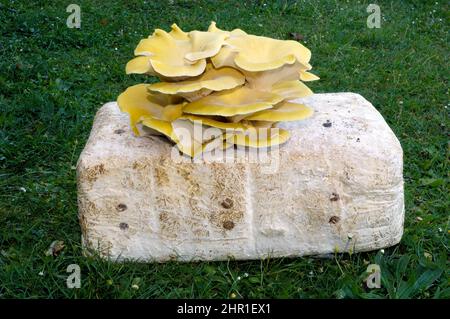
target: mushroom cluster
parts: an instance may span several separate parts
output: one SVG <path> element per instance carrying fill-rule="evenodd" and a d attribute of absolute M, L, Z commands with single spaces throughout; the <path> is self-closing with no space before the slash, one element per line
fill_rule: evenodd
<path fill-rule="evenodd" d="M 286 142 L 289 138 L 289 132 L 275 126 L 278 122 L 302 120 L 312 115 L 313 111 L 310 107 L 291 101 L 297 98 L 308 96 L 313 93 L 303 82 L 317 80 L 318 77 L 308 72 L 311 68 L 309 62 L 311 55 L 310 51 L 297 41 L 272 39 L 267 37 L 251 35 L 239 29 L 228 31 L 220 30 L 213 21 L 206 32 L 200 31 L 183 32 L 176 24 L 172 25 L 170 33 L 157 28 L 150 37 L 141 40 L 134 52 L 136 57 L 126 64 L 126 74 L 146 74 L 158 77 L 161 82 L 150 84 L 140 84 L 129 87 L 116 99 L 121 110 L 129 114 L 132 129 L 137 136 L 145 128 L 151 132 L 164 135 L 174 142 L 182 153 L 192 157 L 216 148 L 224 149 L 236 145 L 255 148 L 268 147 Z M 197 127 L 204 128 L 200 134 L 195 133 Z"/>

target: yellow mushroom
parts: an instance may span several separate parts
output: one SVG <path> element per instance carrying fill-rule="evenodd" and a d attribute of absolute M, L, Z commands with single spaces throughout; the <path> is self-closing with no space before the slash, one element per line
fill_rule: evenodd
<path fill-rule="evenodd" d="M 298 62 L 290 65 L 288 64 L 276 69 L 267 71 L 255 72 L 251 72 L 243 70 L 242 71 L 250 88 L 264 91 L 268 91 L 279 95 L 286 99 L 293 99 L 312 95 L 313 93 L 307 86 L 298 80 L 301 78 L 302 74 L 312 74 L 306 72 L 307 67 Z"/>
<path fill-rule="evenodd" d="M 171 31 L 168 33 L 176 40 L 189 40 L 189 35 L 180 28 L 179 28 L 177 24 L 173 23 L 171 26 Z"/>
<path fill-rule="evenodd" d="M 225 39 L 229 37 L 227 34 L 209 32 L 193 31 L 189 33 L 191 47 L 191 51 L 185 54 L 185 59 L 186 59 L 192 62 L 211 57 L 217 54 L 224 43 Z"/>
<path fill-rule="evenodd" d="M 186 76 L 168 77 L 163 75 L 155 71 L 151 63 L 151 56 L 139 56 L 134 58 L 127 63 L 125 68 L 126 74 L 146 74 L 154 76 L 157 76 L 160 80 L 168 82 L 172 82 L 181 81 L 190 77 Z"/>
<path fill-rule="evenodd" d="M 243 86 L 234 89 L 216 92 L 193 102 L 189 103 L 185 106 L 184 111 L 186 113 L 201 115 L 215 115 L 228 117 L 240 114 L 248 114 L 270 108 L 275 104 L 284 99 L 281 96 L 268 92 L 253 90 L 247 87 Z"/>
<path fill-rule="evenodd" d="M 292 121 L 301 120 L 310 117 L 313 113 L 313 109 L 305 105 L 291 102 L 283 101 L 271 109 L 258 112 L 246 117 L 245 120 L 256 121 L 278 121 L 276 122 L 285 121 Z"/>
<path fill-rule="evenodd" d="M 190 93 L 203 90 L 209 93 L 213 91 L 218 91 L 235 88 L 245 83 L 245 78 L 243 74 L 236 70 L 228 67 L 217 69 L 214 68 L 209 64 L 206 69 L 205 73 L 197 77 L 188 80 L 177 82 L 161 82 L 149 85 L 149 90 L 167 94 Z"/>
<path fill-rule="evenodd" d="M 321 79 L 317 76 L 311 73 L 304 71 L 300 71 L 300 80 L 301 80 L 305 82 L 318 80 Z"/>
<path fill-rule="evenodd" d="M 242 131 L 248 128 L 249 124 L 242 122 L 238 123 L 234 123 L 222 121 L 205 116 L 201 116 L 189 114 L 184 114 L 180 117 L 183 119 L 187 119 L 193 122 L 196 122 L 203 125 L 214 127 L 221 129 L 223 129 L 242 130 Z"/>
<path fill-rule="evenodd" d="M 176 144 L 176 147 L 183 153 L 193 158 L 205 151 L 209 151 L 213 148 L 219 148 L 223 147 L 223 135 L 221 130 L 217 129 L 215 131 L 208 130 L 208 132 L 204 131 L 202 126 L 183 119 L 178 119 L 171 122 L 156 119 L 149 117 L 145 117 L 141 119 L 141 123 L 145 126 L 151 129 L 163 134 Z"/>
<path fill-rule="evenodd" d="M 287 40 L 278 40 L 265 37 L 250 35 L 241 35 L 226 39 L 225 52 L 212 58 L 212 62 L 216 67 L 221 66 L 234 66 L 231 61 L 237 66 L 242 69 L 248 71 L 256 72 L 276 69 L 286 64 L 293 64 L 297 61 L 310 69 L 309 61 L 311 56 L 311 52 L 297 41 Z"/>
<path fill-rule="evenodd" d="M 172 129 L 172 139 L 174 139 L 179 150 L 183 153 L 193 158 L 205 151 L 205 149 L 211 150 L 211 143 L 215 143 L 217 148 L 219 140 L 221 145 L 223 143 L 222 130 L 216 128 L 204 129 L 201 124 L 182 119 L 177 119 L 171 123 Z"/>
<path fill-rule="evenodd" d="M 245 77 L 249 87 L 253 89 L 264 90 L 270 91 L 273 85 L 280 82 L 291 81 L 300 79 L 300 73 L 307 70 L 309 68 L 298 62 L 297 62 L 293 64 L 287 64 L 279 68 L 271 70 L 256 72 L 252 72 L 244 70 L 241 70 Z"/>
<path fill-rule="evenodd" d="M 145 117 L 141 118 L 140 122 L 147 127 L 157 131 L 158 132 L 170 138 L 171 140 L 176 141 L 176 139 L 173 133 L 173 129 L 171 124 L 170 122 L 157 119 L 150 117 Z"/>
<path fill-rule="evenodd" d="M 258 148 L 267 147 L 273 146 L 285 143 L 289 139 L 290 135 L 288 131 L 280 128 L 271 128 L 267 129 L 263 128 L 257 128 L 259 129 L 247 130 L 246 132 L 232 131 L 233 132 L 227 131 L 224 138 L 226 143 L 234 144 L 236 145 L 254 148 Z"/>
<path fill-rule="evenodd" d="M 235 69 L 239 69 L 235 63 L 234 60 L 237 54 L 231 47 L 227 46 L 223 46 L 217 55 L 211 57 L 211 61 L 215 68 L 227 67 L 231 67 Z"/>
<path fill-rule="evenodd" d="M 147 73 L 169 77 L 198 76 L 205 70 L 206 64 L 206 58 L 216 55 L 219 51 L 228 35 L 220 33 L 193 31 L 187 34 L 174 24 L 170 33 L 160 29 L 156 29 L 154 33 L 146 39 L 142 39 L 133 53 L 137 56 L 144 56 L 148 58 L 141 57 L 131 60 L 126 67 L 127 73 Z"/>
<path fill-rule="evenodd" d="M 210 25 L 208 28 L 208 32 L 210 32 L 223 33 L 233 37 L 238 36 L 247 35 L 247 33 L 240 29 L 235 29 L 231 31 L 227 31 L 217 28 L 215 20 L 210 23 Z"/>
<path fill-rule="evenodd" d="M 282 96 L 285 100 L 289 100 L 308 96 L 314 94 L 306 85 L 299 81 L 287 81 L 281 82 L 276 84 L 272 86 L 271 91 L 273 93 Z"/>
<path fill-rule="evenodd" d="M 309 72 L 311 68 L 309 62 L 311 54 L 307 48 L 295 41 L 285 41 L 247 34 L 239 28 L 229 31 L 219 29 L 213 20 L 206 32 L 197 31 L 185 32 L 173 23 L 170 33 L 157 28 L 149 38 L 140 41 L 134 52 L 137 57 L 128 62 L 126 68 L 127 74 L 134 73 L 156 75 L 162 82 L 151 84 L 140 84 L 130 87 L 119 96 L 117 101 L 122 111 L 129 113 L 131 126 L 136 134 L 140 134 L 135 124 L 139 123 L 144 127 L 168 137 L 182 153 L 194 158 L 203 153 L 215 150 L 223 150 L 234 145 L 256 148 L 275 146 L 286 142 L 289 138 L 289 131 L 275 127 L 277 122 L 301 120 L 313 115 L 313 110 L 305 105 L 293 102 L 293 99 L 310 95 L 312 91 L 302 82 L 313 81 L 320 78 Z"/>
<path fill-rule="evenodd" d="M 180 116 L 181 116 L 183 107 L 185 104 L 180 97 L 161 94 L 159 93 L 150 93 L 147 88 L 148 88 L 148 84 L 139 84 L 130 87 L 120 94 L 117 100 L 117 102 L 122 112 L 128 113 L 130 118 L 130 125 L 136 135 L 140 135 L 136 125 L 142 117 L 149 117 L 164 120 L 172 120 Z"/>

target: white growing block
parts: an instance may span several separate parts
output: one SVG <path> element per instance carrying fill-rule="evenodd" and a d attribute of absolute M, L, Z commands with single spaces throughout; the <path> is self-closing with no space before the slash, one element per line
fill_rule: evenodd
<path fill-rule="evenodd" d="M 148 262 L 174 260 L 221 260 L 231 257 L 238 259 L 257 259 L 267 257 L 317 255 L 338 252 L 375 250 L 399 243 L 403 232 L 404 201 L 402 167 L 403 163 L 401 145 L 379 112 L 364 98 L 354 93 L 314 94 L 301 100 L 315 109 L 314 116 L 304 121 L 285 123 L 281 126 L 290 130 L 292 136 L 287 143 L 269 153 L 270 163 L 259 163 L 249 160 L 248 151 L 239 151 L 234 162 L 182 163 L 171 158 L 172 145 L 160 136 L 133 137 L 129 127 L 128 116 L 120 111 L 115 102 L 105 104 L 97 113 L 89 140 L 80 156 L 77 169 L 79 215 L 84 246 L 114 260 L 135 259 Z"/>

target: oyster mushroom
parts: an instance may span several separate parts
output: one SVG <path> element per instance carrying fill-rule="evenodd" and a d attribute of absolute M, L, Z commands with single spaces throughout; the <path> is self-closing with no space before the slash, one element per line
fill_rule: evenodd
<path fill-rule="evenodd" d="M 129 114 L 130 118 L 130 125 L 136 135 L 140 135 L 136 125 L 143 117 L 149 117 L 169 121 L 181 116 L 183 107 L 186 103 L 180 97 L 156 93 L 149 93 L 147 84 L 138 84 L 128 88 L 118 96 L 117 102 L 121 111 Z"/>
<path fill-rule="evenodd" d="M 293 64 L 297 61 L 310 69 L 309 61 L 311 56 L 311 52 L 297 41 L 287 40 L 278 40 L 260 36 L 250 35 L 239 35 L 241 36 L 229 37 L 225 42 L 225 47 L 222 53 L 213 57 L 212 62 L 216 67 L 223 66 L 236 66 L 244 70 L 254 72 L 271 70 L 276 69 L 286 64 Z"/>
<path fill-rule="evenodd" d="M 231 132 L 227 131 L 224 138 L 226 143 L 242 146 L 254 148 L 260 148 L 274 146 L 279 145 L 285 143 L 289 139 L 290 135 L 288 131 L 280 128 L 272 128 L 268 129 L 264 128 L 258 128 L 260 129 L 255 129 L 244 132 L 237 131 Z"/>
<path fill-rule="evenodd" d="M 200 76 L 183 81 L 175 82 L 161 82 L 149 85 L 148 90 L 168 94 L 177 94 L 182 96 L 191 101 L 193 101 L 207 95 L 213 91 L 220 91 L 237 87 L 245 83 L 245 78 L 243 74 L 232 68 L 226 67 L 218 69 L 213 68 L 210 63 L 207 67 L 205 72 Z"/>
<path fill-rule="evenodd" d="M 155 133 L 164 135 L 176 145 L 180 152 L 193 158 L 200 154 L 214 150 L 223 150 L 234 145 L 255 148 L 268 147 L 285 143 L 289 138 L 289 132 L 275 126 L 277 122 L 301 120 L 313 115 L 313 110 L 307 106 L 291 100 L 314 94 L 303 82 L 318 80 L 317 76 L 309 72 L 312 68 L 309 62 L 311 55 L 310 51 L 298 42 L 278 40 L 260 36 L 250 35 L 240 29 L 229 31 L 219 29 L 213 20 L 207 32 L 197 31 L 185 32 L 173 23 L 170 33 L 157 28 L 149 38 L 140 41 L 134 52 L 136 57 L 127 63 L 126 70 L 127 74 L 134 73 L 158 76 L 161 82 L 152 84 L 140 84 L 129 87 L 118 98 L 118 103 L 122 111 L 129 113 L 131 126 L 136 134 L 140 134 L 137 125 L 145 127 Z"/>
<path fill-rule="evenodd" d="M 206 59 L 217 54 L 228 36 L 228 34 L 196 31 L 185 34 L 175 23 L 172 27 L 172 31 L 168 33 L 161 29 L 156 29 L 154 33 L 149 37 L 140 41 L 134 52 L 137 57 L 129 62 L 126 67 L 127 73 L 149 73 L 155 75 L 161 75 L 165 77 L 175 77 L 196 76 L 201 74 L 205 70 L 206 64 Z"/>
<path fill-rule="evenodd" d="M 186 113 L 201 115 L 215 115 L 228 117 L 240 114 L 248 114 L 270 108 L 275 104 L 283 100 L 283 97 L 269 92 L 265 92 L 251 89 L 244 86 L 233 89 L 214 93 L 193 102 L 189 103 L 185 106 L 184 111 Z"/>
<path fill-rule="evenodd" d="M 305 105 L 291 102 L 283 101 L 270 109 L 261 111 L 253 114 L 245 118 L 246 120 L 255 121 L 274 121 L 278 122 L 285 121 L 295 121 L 304 119 L 310 117 L 313 113 L 313 109 Z"/>

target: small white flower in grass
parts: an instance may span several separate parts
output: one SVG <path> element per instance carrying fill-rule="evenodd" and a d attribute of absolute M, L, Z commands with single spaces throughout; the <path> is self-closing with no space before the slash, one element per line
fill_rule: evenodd
<path fill-rule="evenodd" d="M 131 289 L 138 290 L 139 288 L 140 287 L 136 284 L 133 284 L 131 287 L 133 288 Z"/>
<path fill-rule="evenodd" d="M 239 275 L 237 278 L 237 281 L 240 281 L 241 279 L 241 277 Z"/>
<path fill-rule="evenodd" d="M 119 49 L 116 47 L 113 49 L 116 51 Z"/>
<path fill-rule="evenodd" d="M 19 190 L 25 193 L 26 192 L 26 188 L 22 187 L 20 187 Z"/>
<path fill-rule="evenodd" d="M 246 278 L 250 276 L 249 275 L 248 273 L 244 273 L 244 277 Z"/>
<path fill-rule="evenodd" d="M 44 272 L 42 271 L 41 271 L 37 274 L 40 276 L 44 276 Z"/>
<path fill-rule="evenodd" d="M 439 227 L 438 230 L 439 233 L 442 233 L 443 229 L 442 231 L 442 228 Z"/>
<path fill-rule="evenodd" d="M 386 250 L 382 249 L 380 250 L 381 254 L 384 254 L 386 252 L 384 251 Z"/>

